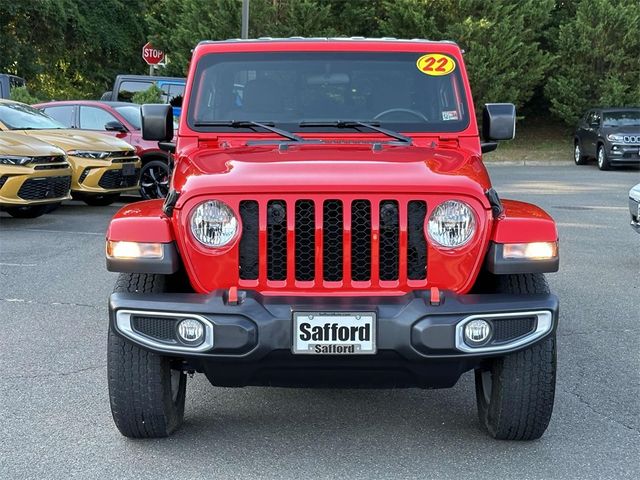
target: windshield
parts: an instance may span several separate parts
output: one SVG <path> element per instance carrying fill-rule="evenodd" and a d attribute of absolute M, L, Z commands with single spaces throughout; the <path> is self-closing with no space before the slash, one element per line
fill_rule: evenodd
<path fill-rule="evenodd" d="M 140 106 L 134 105 L 128 105 L 122 106 L 115 107 L 115 110 L 127 120 L 135 130 L 141 130 L 141 110 Z"/>
<path fill-rule="evenodd" d="M 627 111 L 603 112 L 603 122 L 604 126 L 614 127 L 629 126 L 640 126 L 640 110 L 631 110 Z"/>
<path fill-rule="evenodd" d="M 369 122 L 394 131 L 415 132 L 455 132 L 465 129 L 469 122 L 467 101 L 460 73 L 453 58 L 446 56 L 447 68 L 434 72 L 445 63 L 422 62 L 427 55 L 419 53 L 355 52 L 277 52 L 269 53 L 210 54 L 199 61 L 189 105 L 188 124 L 196 131 L 232 131 L 216 122 L 233 121 L 252 121 L 268 123 L 290 131 L 301 131 L 300 124 L 314 122 L 335 122 L 332 124 L 305 126 L 304 131 L 338 131 L 335 121 L 350 121 Z"/>
<path fill-rule="evenodd" d="M 0 122 L 5 125 L 8 129 L 15 130 L 42 129 L 60 129 L 66 127 L 43 112 L 27 105 L 18 103 L 0 103 Z"/>

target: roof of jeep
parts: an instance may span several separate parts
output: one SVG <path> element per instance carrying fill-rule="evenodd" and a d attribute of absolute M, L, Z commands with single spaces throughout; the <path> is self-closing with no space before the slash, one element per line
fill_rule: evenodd
<path fill-rule="evenodd" d="M 457 45 L 457 43 L 449 40 L 436 41 L 416 38 L 410 39 L 400 39 L 393 37 L 372 38 L 355 36 L 351 37 L 299 37 L 294 37 L 282 38 L 266 37 L 262 37 L 250 39 L 242 39 L 238 38 L 223 40 L 208 40 L 202 41 L 197 45 L 228 43 L 277 42 L 337 42 L 369 42 L 392 43 L 418 43 L 441 44 Z"/>

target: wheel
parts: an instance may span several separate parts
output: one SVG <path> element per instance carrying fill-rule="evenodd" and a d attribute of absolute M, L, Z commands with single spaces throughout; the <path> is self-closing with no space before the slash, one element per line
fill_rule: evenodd
<path fill-rule="evenodd" d="M 168 193 L 169 189 L 170 171 L 167 162 L 162 160 L 153 160 L 144 164 L 141 171 L 140 188 L 140 193 L 143 199 L 153 199 L 164 198 Z"/>
<path fill-rule="evenodd" d="M 107 364 L 109 395 L 112 414 L 115 424 L 122 435 L 132 438 L 153 438 L 166 437 L 179 428 L 183 421 L 187 379 L 186 374 L 179 369 L 174 369 L 170 357 L 164 357 L 145 350 L 121 338 L 110 327 L 108 337 L 108 347 Z M 167 291 L 167 277 L 162 275 L 148 274 L 120 274 L 115 287 L 114 292 L 141 293 L 161 293 Z"/>
<path fill-rule="evenodd" d="M 81 198 L 87 205 L 94 206 L 107 206 L 113 203 L 119 198 L 120 194 L 116 193 L 117 194 L 108 194 L 85 196 Z"/>
<path fill-rule="evenodd" d="M 490 360 L 487 364 L 475 370 L 476 397 L 479 417 L 481 425 L 493 438 L 505 440 L 533 440 L 541 437 L 549 424 L 553 409 L 556 378 L 556 339 L 554 333 L 545 339 L 525 350 Z M 519 274 L 498 276 L 498 289 L 500 293 L 523 294 L 548 293 L 548 285 L 543 274 Z"/>
<path fill-rule="evenodd" d="M 587 162 L 587 156 L 583 155 L 578 141 L 575 142 L 574 153 L 574 161 L 576 165 L 585 165 Z"/>
<path fill-rule="evenodd" d="M 10 207 L 5 207 L 6 212 L 10 215 L 15 218 L 35 218 L 47 213 L 47 209 L 48 205 L 24 205 L 26 206 Z"/>
<path fill-rule="evenodd" d="M 600 144 L 597 150 L 597 164 L 599 169 L 604 171 L 609 170 L 611 166 L 607 155 L 605 149 L 604 145 Z"/>

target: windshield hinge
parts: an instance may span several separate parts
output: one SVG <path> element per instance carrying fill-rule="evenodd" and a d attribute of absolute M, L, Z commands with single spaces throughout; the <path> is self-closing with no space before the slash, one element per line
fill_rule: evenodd
<path fill-rule="evenodd" d="M 171 217 L 175 206 L 180 194 L 174 189 L 170 190 L 165 199 L 162 210 L 168 217 Z"/>
<path fill-rule="evenodd" d="M 494 188 L 489 188 L 485 193 L 486 196 L 491 206 L 494 219 L 497 219 L 503 215 L 504 211 L 504 207 L 501 202 L 497 192 L 496 192 Z"/>

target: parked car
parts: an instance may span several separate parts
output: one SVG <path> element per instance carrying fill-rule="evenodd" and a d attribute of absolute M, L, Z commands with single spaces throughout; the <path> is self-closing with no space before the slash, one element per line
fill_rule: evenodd
<path fill-rule="evenodd" d="M 498 198 L 480 156 L 498 141 L 514 138 L 516 108 L 511 104 L 486 104 L 483 113 L 483 143 L 479 136 L 463 54 L 454 42 L 351 39 L 228 40 L 199 43 L 193 54 L 178 135 L 175 167 L 168 198 L 137 203 L 121 209 L 107 227 L 107 269 L 121 273 L 109 301 L 108 384 L 114 422 L 122 434 L 131 437 L 166 437 L 182 424 L 188 373 L 203 372 L 214 386 L 239 387 L 247 385 L 451 388 L 465 371 L 475 370 L 477 404 L 481 425 L 495 439 L 526 440 L 540 437 L 549 424 L 554 404 L 558 300 L 549 290 L 544 273 L 559 270 L 558 237 L 555 221 L 537 205 Z M 174 135 L 169 105 L 146 105 L 142 107 L 144 137 L 170 143 Z M 241 102 L 236 93 L 243 83 Z"/>
<path fill-rule="evenodd" d="M 113 89 L 104 93 L 101 98 L 102 101 L 118 101 L 131 102 L 134 94 L 138 92 L 147 90 L 150 86 L 155 84 L 162 90 L 163 94 L 162 99 L 164 103 L 171 104 L 174 108 L 174 116 L 179 117 L 181 112 L 182 100 L 187 79 L 178 77 L 170 77 L 139 75 L 118 75 L 115 80 Z"/>
<path fill-rule="evenodd" d="M 632 188 L 629 193 L 629 207 L 631 219 L 631 226 L 636 232 L 640 233 L 640 183 Z"/>
<path fill-rule="evenodd" d="M 609 170 L 612 166 L 623 165 L 640 165 L 640 108 L 601 108 L 589 110 L 581 119 L 574 134 L 574 160 L 577 165 L 585 165 L 590 158 L 595 157 L 600 170 Z"/>
<path fill-rule="evenodd" d="M 45 213 L 60 202 L 70 198 L 71 176 L 72 172 L 63 150 L 29 136 L 0 130 L 0 208 L 14 217 L 21 218 L 35 218 Z"/>
<path fill-rule="evenodd" d="M 60 148 L 65 151 L 73 172 L 71 190 L 73 198 L 81 200 L 90 205 L 108 205 L 114 202 L 121 193 L 139 189 L 139 182 L 141 163 L 132 146 L 122 140 L 97 133 L 69 129 L 41 111 L 28 105 L 8 100 L 0 100 L 0 131 L 13 131 L 36 138 Z"/>
<path fill-rule="evenodd" d="M 10 98 L 11 94 L 11 90 L 18 87 L 25 87 L 26 83 L 25 79 L 14 75 L 6 74 L 0 74 L 0 99 L 6 99 Z"/>
<path fill-rule="evenodd" d="M 141 123 L 140 106 L 125 102 L 81 101 L 60 101 L 33 105 L 67 127 L 105 133 L 121 139 L 132 145 L 135 149 L 142 162 L 140 189 L 141 196 L 145 199 L 164 198 L 168 192 L 170 174 L 169 153 L 160 149 L 157 142 L 143 140 L 141 132 Z"/>

